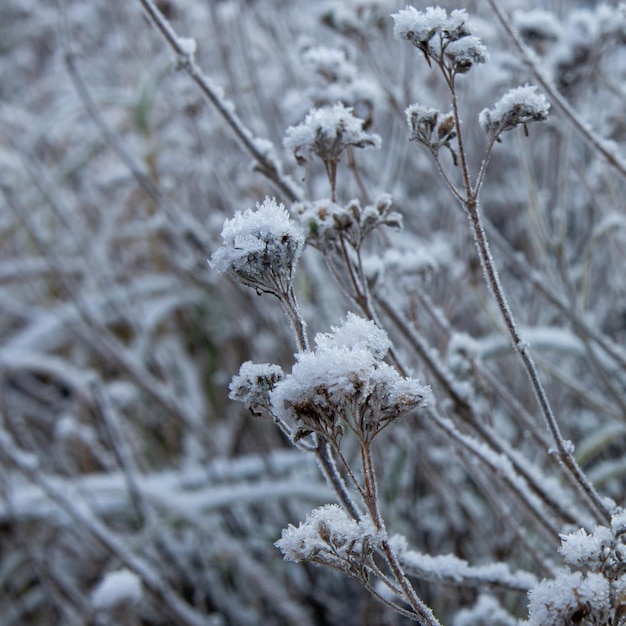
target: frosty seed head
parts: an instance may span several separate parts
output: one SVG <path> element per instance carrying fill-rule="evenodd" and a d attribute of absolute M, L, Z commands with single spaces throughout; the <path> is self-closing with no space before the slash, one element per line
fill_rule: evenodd
<path fill-rule="evenodd" d="M 428 108 L 418 104 L 413 104 L 406 109 L 405 113 L 410 132 L 410 140 L 418 142 L 426 146 L 436 154 L 441 147 L 446 147 L 453 152 L 451 144 L 452 140 L 456 137 L 456 131 L 454 123 L 454 118 L 452 112 L 444 114 L 437 110 L 432 108 Z"/>
<path fill-rule="evenodd" d="M 284 378 L 282 367 L 266 363 L 258 364 L 248 361 L 241 365 L 238 375 L 234 376 L 229 387 L 229 398 L 241 402 L 256 416 L 262 415 L 262 411 L 269 412 L 270 408 L 270 400 L 269 395 L 279 381 Z"/>
<path fill-rule="evenodd" d="M 378 135 L 368 133 L 363 130 L 363 121 L 353 114 L 353 110 L 340 103 L 333 106 L 316 109 L 312 109 L 301 124 L 287 129 L 285 138 L 283 143 L 286 149 L 292 151 L 298 163 L 302 164 L 311 159 L 314 154 L 326 162 L 337 162 L 342 152 L 349 146 L 361 148 L 379 148 L 381 144 L 381 139 Z"/>
<path fill-rule="evenodd" d="M 243 213 L 237 212 L 233 218 L 225 221 L 222 232 L 223 244 L 212 256 L 209 262 L 218 272 L 230 274 L 241 283 L 254 288 L 259 292 L 273 293 L 280 296 L 286 292 L 293 278 L 297 264 L 303 248 L 305 239 L 302 231 L 292 220 L 282 204 L 277 204 L 275 199 L 266 198 L 262 204 L 257 203 L 256 210 L 248 209 Z"/>
<path fill-rule="evenodd" d="M 316 351 L 299 353 L 291 373 L 278 383 L 270 395 L 273 413 L 283 422 L 292 425 L 294 441 L 313 433 L 337 445 L 343 433 L 344 422 L 362 441 L 370 441 L 390 423 L 413 409 L 426 406 L 431 391 L 414 379 L 404 378 L 392 367 L 382 361 L 390 346 L 386 333 L 372 322 L 351 314 L 341 326 L 333 328 L 330 333 L 318 334 L 315 339 Z"/>
<path fill-rule="evenodd" d="M 575 572 L 564 569 L 558 572 L 554 579 L 541 581 L 536 587 L 529 592 L 529 620 L 524 623 L 528 626 L 545 626 L 549 624 L 571 624 L 575 623 L 604 624 L 610 624 L 612 591 L 610 581 L 600 574 Z"/>
<path fill-rule="evenodd" d="M 465 10 L 454 10 L 448 15 L 445 9 L 438 7 L 427 7 L 423 12 L 408 5 L 406 8 L 392 15 L 394 22 L 394 38 L 408 40 L 422 52 L 429 65 L 433 59 L 437 64 L 443 65 L 455 74 L 466 73 L 475 64 L 485 63 L 488 59 L 488 53 L 486 48 L 478 37 L 474 35 L 468 20 L 468 16 Z"/>
<path fill-rule="evenodd" d="M 368 519 L 354 520 L 339 505 L 329 504 L 313 510 L 307 515 L 305 522 L 301 522 L 298 527 L 291 525 L 282 531 L 281 538 L 274 545 L 282 551 L 285 560 L 297 562 L 306 561 L 328 566 L 358 577 L 365 573 L 365 562 L 382 538 L 380 533 Z"/>
<path fill-rule="evenodd" d="M 550 106 L 544 95 L 536 93 L 536 86 L 527 85 L 509 90 L 496 104 L 492 110 L 484 109 L 479 115 L 479 123 L 484 130 L 493 137 L 497 138 L 501 133 L 521 125 L 525 126 L 530 122 L 543 121 L 547 119 Z"/>
<path fill-rule="evenodd" d="M 300 203 L 294 206 L 294 210 L 298 215 L 300 221 L 307 234 L 307 239 L 309 243 L 324 252 L 331 252 L 339 246 L 342 239 L 348 242 L 353 248 L 358 249 L 366 236 L 376 228 L 383 225 L 398 229 L 402 228 L 402 217 L 400 213 L 392 210 L 392 197 L 388 194 L 381 194 L 372 205 L 362 207 L 358 199 L 352 200 L 343 206 L 329 200 L 323 200 L 310 203 Z"/>

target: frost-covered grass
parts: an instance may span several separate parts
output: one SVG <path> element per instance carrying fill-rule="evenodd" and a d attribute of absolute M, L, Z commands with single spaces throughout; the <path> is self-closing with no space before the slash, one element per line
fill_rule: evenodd
<path fill-rule="evenodd" d="M 626 147 L 626 14 L 622 5 L 516 1 L 409 6 L 396 0 L 106 2 L 5 0 L 0 9 L 0 625 L 314 625 L 409 624 L 477 626 L 625 625 L 626 399 Z"/>

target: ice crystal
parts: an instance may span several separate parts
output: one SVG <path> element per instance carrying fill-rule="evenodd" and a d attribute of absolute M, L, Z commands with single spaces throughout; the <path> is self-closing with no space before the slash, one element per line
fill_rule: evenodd
<path fill-rule="evenodd" d="M 282 204 L 277 204 L 274 199 L 266 198 L 264 202 L 256 205 L 256 211 L 249 209 L 242 213 L 238 211 L 233 218 L 225 222 L 222 232 L 223 244 L 211 257 L 210 265 L 221 273 L 228 273 L 244 284 L 255 288 L 260 292 L 267 292 L 279 295 L 285 292 L 294 275 L 296 266 L 304 245 L 305 238 L 301 230 L 292 220 Z"/>
<path fill-rule="evenodd" d="M 484 109 L 479 115 L 479 122 L 483 129 L 489 134 L 496 137 L 502 132 L 533 122 L 547 119 L 550 106 L 544 95 L 536 93 L 536 86 L 527 85 L 509 90 L 496 104 L 492 110 Z"/>
<path fill-rule="evenodd" d="M 595 532 L 590 535 L 583 529 L 574 532 L 566 535 L 561 535 L 561 547 L 559 550 L 563 556 L 565 561 L 571 565 L 584 566 L 595 568 L 599 567 L 603 557 L 603 548 L 610 545 L 612 541 L 612 535 L 608 528 L 604 527 L 597 527 Z"/>
<path fill-rule="evenodd" d="M 336 327 L 331 327 L 331 333 L 318 333 L 314 339 L 318 350 L 326 350 L 344 347 L 363 348 L 367 350 L 378 360 L 383 359 L 391 346 L 387 333 L 370 320 L 366 320 L 353 313 L 349 312 L 343 325 Z"/>

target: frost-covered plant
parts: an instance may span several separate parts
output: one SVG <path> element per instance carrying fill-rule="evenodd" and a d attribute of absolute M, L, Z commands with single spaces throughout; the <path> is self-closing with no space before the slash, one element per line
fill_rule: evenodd
<path fill-rule="evenodd" d="M 346 425 L 356 435 L 360 442 L 368 444 L 389 424 L 407 413 L 427 404 L 430 391 L 417 381 L 400 376 L 394 368 L 382 361 L 390 346 L 386 333 L 368 321 L 351 314 L 342 326 L 334 328 L 331 333 L 317 335 L 315 339 L 316 350 L 299 354 L 290 374 L 276 384 L 270 396 L 274 412 L 281 422 L 293 425 L 294 442 L 314 432 L 338 447 Z"/>
<path fill-rule="evenodd" d="M 527 124 L 532 122 L 543 121 L 547 119 L 550 105 L 543 94 L 536 93 L 536 86 L 517 87 L 509 91 L 498 101 L 493 109 L 484 109 L 479 116 L 479 122 L 482 128 L 492 137 L 498 138 L 501 133 L 515 128 L 522 125 L 527 133 Z"/>
<path fill-rule="evenodd" d="M 330 254 L 340 249 L 342 245 L 347 244 L 356 251 L 360 250 L 365 239 L 374 229 L 384 226 L 399 229 L 402 225 L 402 216 L 399 212 L 392 210 L 392 198 L 387 194 L 382 194 L 374 204 L 363 207 L 358 199 L 353 199 L 343 207 L 330 200 L 321 200 L 310 203 L 298 203 L 293 207 L 307 235 L 307 242 L 324 252 Z"/>
<path fill-rule="evenodd" d="M 225 222 L 222 232 L 223 244 L 211 257 L 210 263 L 219 273 L 228 273 L 243 284 L 251 287 L 260 292 L 270 293 L 280 297 L 288 291 L 293 279 L 299 258 L 302 252 L 304 241 L 303 233 L 291 219 L 283 205 L 277 203 L 275 199 L 266 198 L 261 204 L 257 204 L 256 210 L 248 209 L 244 212 L 236 212 L 233 218 Z"/>
<path fill-rule="evenodd" d="M 238 375 L 233 378 L 230 384 L 229 398 L 242 402 L 254 415 L 262 415 L 262 410 L 269 413 L 271 406 L 270 393 L 284 377 L 281 366 L 266 364 L 257 364 L 247 361 L 241 365 Z"/>
<path fill-rule="evenodd" d="M 568 566 L 557 571 L 555 578 L 541 580 L 529 593 L 529 617 L 526 623 L 530 626 L 543 626 L 547 624 L 563 624 L 576 623 L 600 626 L 623 624 L 626 614 L 626 515 L 622 510 L 612 515 L 609 526 L 599 525 L 590 533 L 583 529 L 562 535 L 560 552 Z"/>
<path fill-rule="evenodd" d="M 443 69 L 444 67 L 450 76 L 468 72 L 474 64 L 483 64 L 489 59 L 487 49 L 473 32 L 467 12 L 462 9 L 453 11 L 449 14 L 442 7 L 428 7 L 422 12 L 411 6 L 394 14 L 394 36 L 398 39 L 406 39 L 422 52 L 428 64 L 434 62 Z"/>
<path fill-rule="evenodd" d="M 371 565 L 372 556 L 380 541 L 380 533 L 368 519 L 354 520 L 340 506 L 331 504 L 314 510 L 307 514 L 305 522 L 300 523 L 298 527 L 291 525 L 282 532 L 281 538 L 275 544 L 282 552 L 286 560 L 297 562 L 307 561 L 337 569 L 364 582 L 368 580 L 368 569 Z"/>
<path fill-rule="evenodd" d="M 223 245 L 211 256 L 210 265 L 221 273 L 228 273 L 244 285 L 254 288 L 259 294 L 268 293 L 277 297 L 288 317 L 301 346 L 306 347 L 306 337 L 304 333 L 304 326 L 293 287 L 293 281 L 297 264 L 303 249 L 305 238 L 301 229 L 291 220 L 290 216 L 282 204 L 277 204 L 275 199 L 266 198 L 262 204 L 257 204 L 256 211 L 249 209 L 242 213 L 237 211 L 234 217 L 226 221 L 222 231 Z"/>
<path fill-rule="evenodd" d="M 390 0 L 172 2 L 167 0 L 43 3 L 6 0 L 0 6 L 0 486 L 0 622 L 8 624 L 174 624 L 182 626 L 351 626 L 394 623 L 511 626 L 526 618 L 533 624 L 625 624 L 623 517 L 614 506 L 626 502 L 625 335 L 624 212 L 624 10 L 616 1 L 578 10 L 552 0 L 533 12 L 510 0 L 476 3 L 476 14 Z"/>
<path fill-rule="evenodd" d="M 352 108 L 346 108 L 341 102 L 332 106 L 311 110 L 301 124 L 287 128 L 284 144 L 285 148 L 291 151 L 299 164 L 303 164 L 313 157 L 318 157 L 324 163 L 331 188 L 331 199 L 335 201 L 337 169 L 342 153 L 349 148 L 380 148 L 381 142 L 380 136 L 363 130 L 363 121 L 354 114 Z"/>

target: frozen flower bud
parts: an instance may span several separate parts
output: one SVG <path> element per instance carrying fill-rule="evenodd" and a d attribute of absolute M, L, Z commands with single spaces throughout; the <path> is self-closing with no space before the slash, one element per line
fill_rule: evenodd
<path fill-rule="evenodd" d="M 456 73 L 466 73 L 475 64 L 481 64 L 486 62 L 488 58 L 487 50 L 478 37 L 469 35 L 462 38 L 450 42 L 445 49 L 445 56 L 450 62 L 453 68 Z"/>
<path fill-rule="evenodd" d="M 423 12 L 408 5 L 406 8 L 392 15 L 394 22 L 394 38 L 408 40 L 423 53 L 430 66 L 432 60 L 445 66 L 455 73 L 465 73 L 476 63 L 485 63 L 488 59 L 488 53 L 486 48 L 478 37 L 474 35 L 468 20 L 468 16 L 465 10 L 454 10 L 449 14 L 440 7 L 427 7 Z"/>
<path fill-rule="evenodd" d="M 536 87 L 527 85 L 509 90 L 496 104 L 492 110 L 484 109 L 479 115 L 479 123 L 487 133 L 496 138 L 503 132 L 521 125 L 525 127 L 529 123 L 537 121 L 543 121 L 547 119 L 550 106 L 544 95 L 536 93 Z"/>
<path fill-rule="evenodd" d="M 428 108 L 418 104 L 413 104 L 406 109 L 405 113 L 410 132 L 409 140 L 418 142 L 427 147 L 436 155 L 441 147 L 445 147 L 449 149 L 456 165 L 456 154 L 451 144 L 452 140 L 456 137 L 456 129 L 454 123 L 454 118 L 452 113 L 444 114 L 437 110 L 432 108 Z"/>
<path fill-rule="evenodd" d="M 307 561 L 335 568 L 354 576 L 360 576 L 366 560 L 383 537 L 368 519 L 354 520 L 338 505 L 330 504 L 313 510 L 306 516 L 306 520 L 297 527 L 291 525 L 282 531 L 281 538 L 274 545 L 280 549 L 285 559 L 296 562 Z"/>
<path fill-rule="evenodd" d="M 292 151 L 297 161 L 301 164 L 311 159 L 312 155 L 316 155 L 325 162 L 337 162 L 342 152 L 349 146 L 361 148 L 380 148 L 381 140 L 378 135 L 368 133 L 363 130 L 363 121 L 354 115 L 352 110 L 340 103 L 330 107 L 312 109 L 301 124 L 287 129 L 284 144 L 285 148 Z"/>
<path fill-rule="evenodd" d="M 589 534 L 583 529 L 565 535 L 561 535 L 561 547 L 559 551 L 567 563 L 575 566 L 596 569 L 600 567 L 607 554 L 606 550 L 612 546 L 613 542 L 613 537 L 611 531 L 607 528 L 603 526 L 598 526 L 592 534 Z"/>
<path fill-rule="evenodd" d="M 384 27 L 386 14 L 387 4 L 390 4 L 390 0 L 355 0 L 347 2 L 346 0 L 330 0 L 321 4 L 323 8 L 320 17 L 327 26 L 344 36 L 361 40 L 370 38 L 375 31 Z"/>
<path fill-rule="evenodd" d="M 233 218 L 225 221 L 224 227 L 221 233 L 224 243 L 212 256 L 209 262 L 218 272 L 230 274 L 240 282 L 259 291 L 281 296 L 286 293 L 291 282 L 305 242 L 304 234 L 298 226 L 294 224 L 284 206 L 276 203 L 275 199 L 266 198 L 262 204 L 257 203 L 256 210 L 248 209 L 243 213 L 237 212 Z"/>
<path fill-rule="evenodd" d="M 242 364 L 238 375 L 234 376 L 229 387 L 229 398 L 242 402 L 256 417 L 261 415 L 261 409 L 270 412 L 270 399 L 269 395 L 279 381 L 284 378 L 282 367 L 266 363 L 258 364 L 249 361 Z"/>

